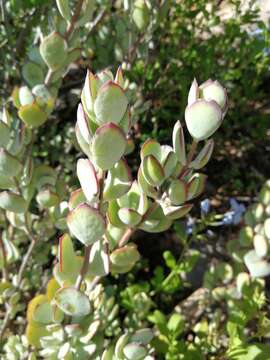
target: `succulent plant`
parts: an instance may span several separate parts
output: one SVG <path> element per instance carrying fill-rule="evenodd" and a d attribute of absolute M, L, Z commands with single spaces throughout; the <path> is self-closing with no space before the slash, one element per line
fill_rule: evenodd
<path fill-rule="evenodd" d="M 185 111 L 185 118 L 188 130 L 193 138 L 197 141 L 205 140 L 211 136 L 220 126 L 228 109 L 228 100 L 226 90 L 222 87 L 218 81 L 213 81 L 210 79 L 199 86 L 195 78 L 188 94 L 188 105 Z"/>
<path fill-rule="evenodd" d="M 37 201 L 43 209 L 48 207 L 52 216 L 60 220 L 64 230 L 69 230 L 70 234 L 66 233 L 60 238 L 58 250 L 58 261 L 54 267 L 53 276 L 47 286 L 46 294 L 36 296 L 28 305 L 28 325 L 26 333 L 29 343 L 40 350 L 40 356 L 56 356 L 66 358 L 70 353 L 82 358 L 122 359 L 129 360 L 152 359 L 153 352 L 150 344 L 154 333 L 149 329 L 139 329 L 133 333 L 120 334 L 118 321 L 114 320 L 118 312 L 118 305 L 106 293 L 103 287 L 97 284 L 101 278 L 110 273 L 115 276 L 130 271 L 141 257 L 135 244 L 129 241 L 132 235 L 138 228 L 148 232 L 160 232 L 169 228 L 175 219 L 181 218 L 193 208 L 192 200 L 203 192 L 206 176 L 198 172 L 210 159 L 214 145 L 213 140 L 208 140 L 195 157 L 197 142 L 194 141 L 187 155 L 183 128 L 179 120 L 173 128 L 172 145 L 162 145 L 150 138 L 141 146 L 140 157 L 141 163 L 138 170 L 137 179 L 134 179 L 124 157 L 127 145 L 127 137 L 132 123 L 128 102 L 128 97 L 123 87 L 125 82 L 121 68 L 119 68 L 114 79 L 110 70 L 105 70 L 95 75 L 88 71 L 81 98 L 82 102 L 78 107 L 76 129 L 77 140 L 82 150 L 87 157 L 78 159 L 76 168 L 79 181 L 81 187 L 73 191 L 67 203 L 54 190 L 57 184 L 57 180 L 51 168 L 41 165 L 34 170 L 35 185 L 38 190 Z M 85 247 L 85 257 L 76 254 L 71 236 L 80 241 Z M 116 342 L 107 337 L 116 327 L 120 336 Z M 126 324 L 134 324 L 135 319 L 125 319 Z M 140 304 L 147 304 L 146 299 L 137 298 Z M 65 223 L 63 218 L 68 211 Z"/>
<path fill-rule="evenodd" d="M 268 209 L 270 205 L 270 184 L 268 180 L 261 189 L 259 196 L 259 202 L 251 207 L 245 215 L 246 226 L 242 232 L 242 237 L 241 237 L 243 245 L 249 245 L 253 244 L 254 250 L 250 250 L 244 257 L 244 261 L 251 275 L 255 277 L 264 277 L 270 274 L 269 252 L 270 232 L 270 215 Z"/>
<path fill-rule="evenodd" d="M 268 276 L 270 272 L 269 250 L 270 234 L 269 230 L 270 222 L 268 209 L 270 204 L 270 184 L 269 180 L 263 185 L 258 197 L 258 202 L 252 205 L 246 212 L 244 218 L 245 226 L 240 230 L 238 243 L 234 242 L 232 250 L 232 254 L 235 260 L 239 263 L 244 262 L 251 276 L 255 278 L 262 278 Z M 247 252 L 248 247 L 250 250 Z"/>

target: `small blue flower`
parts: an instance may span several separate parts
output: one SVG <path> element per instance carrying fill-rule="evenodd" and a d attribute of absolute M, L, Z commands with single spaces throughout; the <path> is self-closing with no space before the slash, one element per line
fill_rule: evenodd
<path fill-rule="evenodd" d="M 263 30 L 261 28 L 258 28 L 254 29 L 254 30 L 250 32 L 250 35 L 256 38 L 261 39 L 263 38 Z"/>
<path fill-rule="evenodd" d="M 226 212 L 224 215 L 222 222 L 223 225 L 238 225 L 241 221 L 242 217 L 246 210 L 245 206 L 243 204 L 239 203 L 233 198 L 231 198 L 230 201 L 230 207 L 231 207 L 230 211 Z"/>
<path fill-rule="evenodd" d="M 204 199 L 206 200 L 201 201 L 200 205 L 202 214 L 205 215 L 207 215 L 209 213 L 210 209 L 210 203 L 209 199 Z"/>
<path fill-rule="evenodd" d="M 229 211 L 225 213 L 221 223 L 223 225 L 230 225 L 234 223 L 234 213 L 233 211 Z"/>
<path fill-rule="evenodd" d="M 193 231 L 195 225 L 195 221 L 194 218 L 190 217 L 188 217 L 188 219 L 186 223 L 186 233 L 189 235 L 191 235 Z"/>
<path fill-rule="evenodd" d="M 269 56 L 270 54 L 270 48 L 265 48 L 263 49 L 263 53 L 265 56 Z"/>

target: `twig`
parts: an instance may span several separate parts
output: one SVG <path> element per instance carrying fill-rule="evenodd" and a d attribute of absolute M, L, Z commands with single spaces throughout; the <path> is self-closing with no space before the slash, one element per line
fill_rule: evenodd
<path fill-rule="evenodd" d="M 76 282 L 75 288 L 78 290 L 80 290 L 81 285 L 84 278 L 88 270 L 89 264 L 89 260 L 91 248 L 91 246 L 86 246 L 85 248 L 85 252 L 83 264 L 79 275 Z"/>
<path fill-rule="evenodd" d="M 45 85 L 47 86 L 51 83 L 53 76 L 54 72 L 50 69 L 49 69 L 46 75 L 45 81 Z"/>
<path fill-rule="evenodd" d="M 23 276 L 24 272 L 30 258 L 32 254 L 34 248 L 37 242 L 35 238 L 33 238 L 31 242 L 29 247 L 28 248 L 27 252 L 24 257 L 20 267 L 19 269 L 17 281 L 17 286 L 19 289 L 23 278 Z"/>
<path fill-rule="evenodd" d="M 96 276 L 91 283 L 88 289 L 90 291 L 92 291 L 99 282 L 101 279 L 101 277 L 100 276 Z"/>
<path fill-rule="evenodd" d="M 4 334 L 6 329 L 8 326 L 10 320 L 11 312 L 11 307 L 9 307 L 6 312 L 5 316 L 3 320 L 2 327 L 0 333 L 0 340 L 2 340 Z"/>
<path fill-rule="evenodd" d="M 135 229 L 128 228 L 125 232 L 124 234 L 120 240 L 118 244 L 119 249 L 120 248 L 122 247 L 127 243 L 131 236 L 135 231 Z"/>
<path fill-rule="evenodd" d="M 193 140 L 188 156 L 187 163 L 187 167 L 190 164 L 193 158 L 197 148 L 198 144 L 198 142 L 194 140 Z"/>
<path fill-rule="evenodd" d="M 87 35 L 87 40 L 88 38 L 92 33 L 98 25 L 102 20 L 106 14 L 106 9 L 103 9 L 96 17 L 94 20 L 91 28 Z"/>
<path fill-rule="evenodd" d="M 197 143 L 194 139 L 189 150 L 189 151 L 186 165 L 184 166 L 179 176 L 179 180 L 180 179 L 185 176 L 187 169 L 188 171 L 189 166 L 192 161 L 196 151 L 197 150 L 198 142 Z"/>
<path fill-rule="evenodd" d="M 74 29 L 76 23 L 78 19 L 82 8 L 83 2 L 83 0 L 79 0 L 76 7 L 74 14 L 71 19 L 71 21 L 64 35 L 64 37 L 67 41 L 68 39 L 72 33 Z"/>
<path fill-rule="evenodd" d="M 2 254 L 3 262 L 3 267 L 2 271 L 3 273 L 3 277 L 5 281 L 8 281 L 8 271 L 7 264 L 6 251 L 5 246 L 1 235 L 0 237 L 0 246 Z"/>

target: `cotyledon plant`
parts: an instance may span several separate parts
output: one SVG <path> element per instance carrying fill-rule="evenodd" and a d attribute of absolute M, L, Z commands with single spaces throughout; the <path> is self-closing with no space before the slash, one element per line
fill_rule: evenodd
<path fill-rule="evenodd" d="M 246 265 L 251 277 L 258 278 L 263 278 L 269 276 L 270 272 L 269 250 L 270 234 L 270 181 L 268 180 L 263 186 L 258 196 L 258 201 L 249 208 L 244 217 L 245 226 L 240 230 L 238 241 L 231 241 L 229 244 L 229 249 L 241 270 L 243 270 L 243 263 Z M 248 278 L 248 273 L 241 273 L 240 278 Z"/>
<path fill-rule="evenodd" d="M 28 323 L 26 331 L 28 341 L 44 358 L 57 359 L 125 359 L 130 360 L 153 359 L 153 351 L 151 341 L 154 335 L 151 329 L 139 329 L 131 333 L 127 332 L 115 338 L 108 335 L 108 329 L 120 324 L 115 320 L 118 310 L 118 306 L 99 282 L 105 275 L 127 273 L 141 257 L 135 244 L 129 239 L 138 228 L 148 232 L 162 232 L 169 228 L 173 222 L 187 214 L 192 208 L 192 200 L 201 194 L 207 177 L 197 171 L 206 165 L 212 154 L 214 143 L 210 137 L 221 124 L 227 109 L 227 95 L 225 90 L 218 82 L 210 80 L 200 86 L 194 81 L 191 87 L 185 117 L 188 130 L 193 137 L 193 142 L 187 155 L 183 129 L 179 120 L 173 128 L 172 145 L 161 145 L 153 139 L 147 140 L 142 146 L 140 153 L 141 162 L 135 180 L 124 156 L 129 150 L 127 136 L 133 124 L 127 96 L 124 89 L 125 81 L 120 67 L 115 76 L 107 69 L 95 75 L 91 71 L 87 73 L 77 114 L 76 135 L 79 144 L 86 157 L 77 160 L 77 174 L 81 187 L 72 192 L 68 204 L 67 224 L 70 234 L 66 233 L 60 238 L 57 261 L 53 271 L 53 278 L 48 282 L 46 294 L 38 295 L 29 303 L 27 315 Z M 84 258 L 77 254 L 74 248 L 72 237 L 84 244 L 85 250 Z M 198 143 L 203 140 L 207 140 L 200 151 L 195 155 Z"/>
<path fill-rule="evenodd" d="M 38 129 L 47 122 L 56 103 L 57 95 L 63 78 L 68 71 L 70 64 L 80 58 L 81 50 L 90 48 L 85 38 L 93 34 L 95 29 L 104 22 L 109 30 L 111 24 L 108 20 L 112 18 L 117 23 L 123 21 L 123 8 L 125 13 L 124 19 L 127 23 L 132 18 L 134 26 L 129 27 L 129 33 L 134 32 L 133 40 L 126 31 L 118 30 L 118 41 L 128 39 L 128 47 L 121 47 L 121 59 L 127 60 L 129 67 L 139 48 L 144 42 L 144 35 L 152 33 L 152 23 L 157 22 L 167 1 L 163 1 L 157 8 L 153 1 L 153 7 L 149 2 L 139 1 L 134 2 L 117 1 L 117 13 L 111 2 L 90 0 L 56 0 L 56 6 L 51 8 L 48 25 L 41 20 L 40 26 L 34 29 L 35 34 L 29 34 L 29 39 L 34 40 L 27 52 L 27 57 L 21 71 L 23 84 L 15 88 L 10 99 L 4 101 L 5 105 L 12 97 L 14 108 L 11 112 L 5 107 L 0 115 L 0 229 L 0 268 L 3 273 L 3 280 L 0 291 L 0 301 L 5 307 L 4 317 L 1 321 L 0 334 L 0 341 L 6 337 L 6 332 L 11 322 L 16 323 L 19 312 L 24 310 L 23 296 L 41 280 L 36 276 L 25 276 L 27 267 L 31 266 L 33 252 L 45 261 L 46 255 L 51 249 L 48 242 L 60 228 L 63 232 L 66 228 L 65 217 L 68 211 L 65 191 L 66 185 L 56 171 L 46 164 L 39 164 L 32 154 L 33 145 L 38 137 Z M 42 272 L 40 262 L 33 260 L 36 275 Z M 126 87 L 135 94 L 135 88 L 126 83 Z M 99 42 L 98 48 L 108 49 Z M 107 56 L 103 56 L 107 63 L 111 62 Z M 24 255 L 23 252 L 28 242 L 29 246 Z M 111 43 L 116 41 L 108 35 Z M 92 52 L 97 50 L 92 43 Z M 141 104 L 141 99 L 135 107 Z"/>

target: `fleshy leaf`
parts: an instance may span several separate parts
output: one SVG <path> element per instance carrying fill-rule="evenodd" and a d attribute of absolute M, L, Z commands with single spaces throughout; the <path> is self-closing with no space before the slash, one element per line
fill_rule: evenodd
<path fill-rule="evenodd" d="M 139 360 L 144 359 L 147 354 L 147 350 L 146 347 L 141 344 L 137 343 L 129 343 L 124 347 L 123 352 L 127 360 Z"/>
<path fill-rule="evenodd" d="M 134 227 L 134 226 L 138 225 L 142 218 L 142 217 L 136 210 L 127 208 L 122 208 L 118 211 L 118 215 L 121 221 L 126 225 L 130 227 Z"/>
<path fill-rule="evenodd" d="M 75 253 L 72 241 L 69 235 L 65 234 L 60 238 L 59 243 L 59 251 L 58 255 L 60 266 L 60 271 L 65 273 L 72 272 L 77 270 L 77 266 L 74 266 L 76 257 L 76 253 Z"/>
<path fill-rule="evenodd" d="M 108 274 L 110 269 L 110 260 L 105 248 L 104 242 L 101 239 L 93 244 L 91 249 L 89 261 L 89 274 L 95 276 L 104 276 Z"/>
<path fill-rule="evenodd" d="M 188 105 L 190 105 L 196 101 L 199 97 L 199 89 L 198 84 L 195 78 L 194 79 L 190 88 L 188 96 Z"/>
<path fill-rule="evenodd" d="M 52 323 L 53 316 L 52 312 L 52 308 L 51 304 L 47 301 L 45 302 L 40 304 L 36 306 L 34 311 L 33 314 L 33 320 L 40 323 L 44 324 L 48 324 Z"/>
<path fill-rule="evenodd" d="M 101 125 L 110 122 L 117 124 L 120 122 L 126 112 L 128 104 L 127 98 L 123 90 L 120 86 L 116 84 L 111 81 L 105 84 L 99 89 L 97 97 L 94 104 L 94 109 L 97 123 Z"/>
<path fill-rule="evenodd" d="M 79 159 L 77 162 L 77 175 L 82 189 L 86 198 L 90 203 L 98 193 L 99 191 L 99 184 L 96 172 L 94 167 L 90 161 L 91 160 L 85 159 Z"/>
<path fill-rule="evenodd" d="M 136 246 L 133 244 L 129 244 L 113 251 L 110 256 L 111 262 L 116 265 L 119 266 L 128 266 L 132 264 L 134 264 L 139 260 L 140 256 Z"/>
<path fill-rule="evenodd" d="M 157 159 L 152 155 L 147 155 L 149 156 L 144 157 L 142 161 L 142 172 L 145 179 L 148 183 L 149 185 L 154 186 L 160 186 L 163 182 L 165 178 L 165 174 L 163 169 L 161 165 Z"/>
<path fill-rule="evenodd" d="M 88 122 L 87 121 L 86 116 L 84 112 L 82 104 L 80 104 L 78 105 L 77 114 L 77 122 L 80 133 L 83 138 L 87 144 L 91 144 L 90 143 L 92 137 Z"/>
<path fill-rule="evenodd" d="M 54 278 L 51 278 L 48 283 L 46 289 L 46 295 L 49 301 L 51 301 L 53 299 L 56 292 L 59 288 L 59 284 L 57 282 Z"/>
<path fill-rule="evenodd" d="M 148 26 L 149 22 L 149 10 L 145 0 L 136 0 L 134 3 L 134 8 L 132 14 L 132 18 L 135 24 L 140 31 L 142 31 Z"/>
<path fill-rule="evenodd" d="M 203 99 L 204 99 L 208 101 L 214 100 L 220 107 L 223 111 L 226 109 L 227 105 L 227 94 L 225 89 L 221 85 L 218 81 L 213 81 L 209 80 L 211 81 L 206 81 L 205 83 L 201 84 L 200 89 Z"/>
<path fill-rule="evenodd" d="M 23 213 L 26 211 L 27 207 L 27 203 L 23 197 L 17 194 L 8 191 L 4 191 L 0 193 L 0 207 L 3 209 L 17 213 Z"/>
<path fill-rule="evenodd" d="M 264 225 L 264 229 L 265 235 L 268 239 L 269 241 L 270 239 L 270 218 L 269 218 L 265 220 Z"/>
<path fill-rule="evenodd" d="M 165 216 L 161 207 L 159 205 L 154 211 L 149 214 L 148 215 L 146 220 L 141 224 L 139 228 L 145 231 L 152 233 L 157 233 L 165 231 L 169 229 L 172 224 L 172 220 Z"/>
<path fill-rule="evenodd" d="M 114 167 L 109 170 L 105 181 L 103 195 L 104 200 L 112 200 L 120 197 L 129 191 L 131 186 L 132 182 L 131 172 L 125 160 L 120 158 L 120 161 L 115 164 Z"/>
<path fill-rule="evenodd" d="M 124 333 L 126 334 L 121 335 L 117 341 L 115 347 L 115 355 L 116 357 L 121 359 L 121 356 L 123 359 L 123 349 L 128 342 L 130 337 L 130 334 L 128 333 Z"/>
<path fill-rule="evenodd" d="M 56 0 L 56 3 L 59 11 L 62 17 L 67 21 L 69 21 L 71 18 L 71 13 L 69 4 L 69 0 Z"/>
<path fill-rule="evenodd" d="M 116 73 L 115 78 L 115 83 L 116 83 L 121 87 L 123 88 L 124 87 L 124 83 L 123 72 L 121 66 L 119 66 Z"/>
<path fill-rule="evenodd" d="M 7 152 L 5 149 L 1 148 L 0 149 L 0 172 L 6 176 L 8 176 L 13 177 L 18 175 L 22 169 L 22 165 L 17 158 Z"/>
<path fill-rule="evenodd" d="M 2 147 L 6 148 L 7 145 L 10 139 L 10 130 L 8 126 L 2 121 L 0 119 L 0 147 Z"/>
<path fill-rule="evenodd" d="M 72 234 L 81 242 L 86 245 L 90 245 L 97 241 L 102 237 L 105 232 L 105 221 L 104 219 L 98 210 L 86 204 L 80 204 L 73 210 L 69 214 L 67 218 L 67 224 Z"/>
<path fill-rule="evenodd" d="M 113 200 L 109 202 L 108 211 L 107 215 L 109 220 L 112 225 L 118 228 L 121 228 L 125 226 L 123 222 L 121 221 L 119 217 L 118 212 L 120 208 L 117 201 L 115 200 Z"/>
<path fill-rule="evenodd" d="M 200 141 L 208 138 L 215 133 L 216 130 L 218 129 L 222 122 L 222 113 L 220 108 L 215 101 L 196 100 L 196 102 L 186 108 L 185 114 L 185 118 L 188 130 L 191 135 L 196 141 Z"/>
<path fill-rule="evenodd" d="M 165 216 L 172 220 L 178 219 L 184 216 L 192 209 L 193 205 L 191 204 L 187 204 L 180 206 L 170 206 L 161 202 L 161 206 L 163 210 Z"/>
<path fill-rule="evenodd" d="M 170 200 L 173 205 L 179 205 L 185 202 L 187 198 L 187 186 L 185 182 L 181 180 L 173 180 L 170 185 L 168 191 L 168 195 Z"/>
<path fill-rule="evenodd" d="M 80 148 L 83 152 L 84 153 L 90 158 L 91 156 L 90 146 L 85 140 L 81 133 L 78 123 L 79 122 L 76 122 L 75 129 L 75 133 L 77 142 Z"/>
<path fill-rule="evenodd" d="M 186 165 L 186 156 L 185 141 L 183 129 L 180 122 L 178 120 L 174 126 L 172 138 L 174 151 L 178 159 L 182 165 Z"/>
<path fill-rule="evenodd" d="M 86 202 L 86 198 L 81 188 L 72 192 L 69 200 L 68 205 L 69 209 L 71 210 L 75 209 L 78 205 Z"/>
<path fill-rule="evenodd" d="M 146 156 L 151 155 L 153 155 L 156 159 L 160 161 L 161 159 L 161 147 L 159 143 L 155 140 L 151 139 L 147 139 L 142 146 L 140 153 L 141 160 L 143 160 Z"/>
<path fill-rule="evenodd" d="M 90 304 L 88 297 L 83 293 L 71 287 L 64 287 L 66 288 L 59 289 L 56 293 L 54 299 L 54 300 L 59 308 L 66 314 L 70 316 L 79 316 L 77 317 L 89 315 L 90 311 L 91 311 Z"/>
<path fill-rule="evenodd" d="M 34 127 L 38 127 L 45 123 L 47 119 L 47 114 L 35 103 L 27 105 L 20 107 L 18 114 L 20 118 L 27 126 Z"/>
<path fill-rule="evenodd" d="M 33 62 L 29 62 L 25 63 L 22 69 L 22 75 L 25 81 L 32 87 L 38 84 L 41 84 L 44 80 L 44 75 L 43 70 L 40 65 L 37 64 Z"/>
<path fill-rule="evenodd" d="M 31 324 L 28 324 L 26 330 L 26 336 L 29 343 L 30 344 L 36 348 L 40 348 L 41 344 L 40 343 L 40 338 L 45 336 L 49 334 L 49 332 L 47 331 L 45 326 L 35 326 Z"/>
<path fill-rule="evenodd" d="M 120 206 L 120 207 L 124 207 L 136 210 L 139 214 L 143 215 L 147 210 L 148 206 L 148 203 L 147 196 L 143 193 L 138 185 L 137 181 L 133 181 L 132 186 L 128 193 L 118 199 L 117 200 L 117 201 Z"/>
<path fill-rule="evenodd" d="M 267 261 L 260 257 L 256 254 L 255 250 L 250 250 L 244 257 L 244 261 L 252 277 L 264 277 L 269 275 L 270 273 L 270 265 Z"/>
<path fill-rule="evenodd" d="M 20 106 L 30 105 L 34 103 L 34 97 L 30 89 L 26 86 L 21 86 L 19 90 L 19 96 Z"/>
<path fill-rule="evenodd" d="M 177 165 L 177 157 L 175 153 L 174 152 L 170 152 L 167 157 L 163 165 L 163 167 L 166 178 L 170 177 L 174 172 Z"/>
<path fill-rule="evenodd" d="M 47 208 L 55 206 L 59 204 L 60 203 L 60 199 L 57 193 L 53 191 L 50 189 L 46 189 L 39 191 L 39 192 L 36 197 L 38 204 L 45 208 Z"/>
<path fill-rule="evenodd" d="M 137 330 L 131 337 L 130 342 L 138 343 L 146 345 L 150 343 L 154 336 L 153 332 L 152 330 L 148 328 L 144 328 L 144 329 Z"/>
<path fill-rule="evenodd" d="M 93 159 L 96 165 L 102 169 L 105 170 L 111 169 L 120 159 L 123 155 L 125 151 L 126 145 L 126 138 L 124 133 L 119 127 L 112 123 L 108 123 L 98 128 L 93 139 L 92 145 Z"/>
<path fill-rule="evenodd" d="M 200 178 L 199 180 L 200 174 L 194 174 L 188 182 L 187 187 L 187 200 L 189 200 L 195 197 L 196 197 L 198 190 L 200 182 Z"/>
<path fill-rule="evenodd" d="M 158 194 L 155 188 L 156 187 L 154 187 L 150 185 L 149 184 L 144 177 L 143 174 L 141 166 L 140 167 L 138 171 L 138 183 L 143 193 L 148 196 L 152 198 L 157 198 L 158 196 Z"/>
<path fill-rule="evenodd" d="M 214 142 L 211 138 L 210 140 L 208 140 L 202 149 L 193 161 L 191 162 L 190 167 L 197 170 L 202 168 L 207 164 L 210 159 L 213 152 L 214 146 Z"/>
<path fill-rule="evenodd" d="M 61 68 L 62 65 L 64 65 L 66 59 L 67 53 L 67 45 L 65 40 L 60 34 L 56 32 L 52 32 L 52 33 L 43 39 L 40 45 L 40 53 L 43 59 L 48 66 L 51 70 L 55 71 Z"/>
<path fill-rule="evenodd" d="M 61 270 L 61 258 L 59 259 L 59 263 L 58 263 L 54 266 L 53 273 L 54 277 L 57 282 L 61 287 L 66 286 L 71 286 L 75 285 L 78 276 L 83 264 L 83 257 L 77 255 L 73 261 L 72 265 L 70 265 L 68 269 L 66 268 Z"/>
<path fill-rule="evenodd" d="M 9 176 L 7 176 L 0 174 L 0 189 L 7 189 L 12 187 L 15 186 L 15 183 L 13 179 Z"/>
<path fill-rule="evenodd" d="M 262 235 L 258 234 L 256 234 L 253 239 L 253 243 L 256 254 L 260 257 L 263 257 L 267 255 L 268 249 L 268 242 L 266 238 Z"/>

